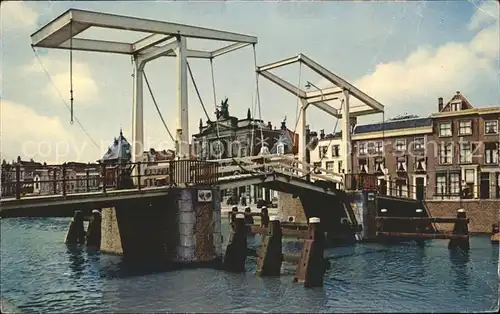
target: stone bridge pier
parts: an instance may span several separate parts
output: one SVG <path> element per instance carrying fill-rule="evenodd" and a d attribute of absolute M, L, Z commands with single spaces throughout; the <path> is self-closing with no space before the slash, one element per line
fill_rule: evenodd
<path fill-rule="evenodd" d="M 222 245 L 220 211 L 220 190 L 216 187 L 210 187 L 198 188 L 171 188 L 168 195 L 154 198 L 123 202 L 112 208 L 102 208 L 102 214 L 100 252 L 123 255 L 124 260 L 139 262 L 178 263 L 203 263 L 220 262 L 222 258 Z"/>

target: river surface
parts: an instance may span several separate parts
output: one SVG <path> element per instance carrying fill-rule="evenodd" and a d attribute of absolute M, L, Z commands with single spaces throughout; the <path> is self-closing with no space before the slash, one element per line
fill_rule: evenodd
<path fill-rule="evenodd" d="M 50 313 L 76 312 L 320 312 L 473 312 L 494 310 L 498 304 L 499 284 L 498 265 L 499 249 L 491 244 L 488 237 L 472 237 L 469 255 L 462 252 L 450 253 L 445 240 L 431 240 L 423 248 L 410 244 L 390 245 L 366 244 L 329 249 L 325 254 L 331 258 L 331 269 L 326 273 L 324 288 L 306 289 L 301 285 L 292 283 L 294 266 L 286 266 L 284 275 L 278 278 L 260 278 L 255 275 L 255 258 L 247 258 L 247 274 L 231 274 L 211 269 L 193 269 L 177 271 L 156 271 L 124 267 L 120 257 L 88 252 L 84 247 L 68 249 L 63 242 L 69 219 L 1 219 L 1 294 L 27 313 L 39 312 Z M 285 243 L 286 248 L 292 250 L 298 248 L 292 243 Z M 222 226 L 227 230 L 227 223 Z"/>

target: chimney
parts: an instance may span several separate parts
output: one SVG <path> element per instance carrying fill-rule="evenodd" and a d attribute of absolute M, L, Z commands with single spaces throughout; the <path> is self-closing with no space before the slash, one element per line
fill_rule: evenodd
<path fill-rule="evenodd" d="M 271 129 L 272 129 L 272 125 L 270 121 L 268 123 L 268 128 Z"/>
<path fill-rule="evenodd" d="M 440 97 L 438 99 L 438 111 L 441 112 L 443 108 L 443 99 L 444 98 Z"/>
<path fill-rule="evenodd" d="M 324 139 L 325 138 L 325 134 L 324 129 L 321 129 L 320 132 L 320 139 Z"/>
<path fill-rule="evenodd" d="M 460 95 L 460 91 L 456 91 L 456 94 L 459 95 Z"/>
<path fill-rule="evenodd" d="M 287 129 L 286 125 L 286 121 L 282 121 L 281 124 L 281 130 L 286 130 Z"/>

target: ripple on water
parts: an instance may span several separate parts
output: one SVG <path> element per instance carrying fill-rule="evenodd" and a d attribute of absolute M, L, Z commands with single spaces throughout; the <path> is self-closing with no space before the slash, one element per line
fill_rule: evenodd
<path fill-rule="evenodd" d="M 276 278 L 260 278 L 255 275 L 256 258 L 247 258 L 247 274 L 232 274 L 209 269 L 174 271 L 167 272 L 149 269 L 126 267 L 119 257 L 90 252 L 81 247 L 67 248 L 62 242 L 70 219 L 17 219 L 1 220 L 1 292 L 26 312 L 281 312 L 467 312 L 488 310 L 494 306 L 498 297 L 498 247 L 493 248 L 486 237 L 472 237 L 470 254 L 457 253 L 449 254 L 446 241 L 429 241 L 424 248 L 408 244 L 390 246 L 373 244 L 340 247 L 327 250 L 325 254 L 330 258 L 331 269 L 326 272 L 324 287 L 319 289 L 304 289 L 300 284 L 293 284 L 294 266 L 287 265 L 283 276 Z M 298 252 L 301 244 L 284 243 L 285 252 Z M 260 236 L 249 240 L 249 247 L 258 247 Z"/>

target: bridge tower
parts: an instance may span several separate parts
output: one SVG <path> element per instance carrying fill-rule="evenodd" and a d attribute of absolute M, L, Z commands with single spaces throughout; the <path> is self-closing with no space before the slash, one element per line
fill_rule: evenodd
<path fill-rule="evenodd" d="M 339 76 L 328 70 L 302 53 L 292 57 L 257 67 L 257 73 L 299 98 L 301 104 L 300 108 L 298 125 L 299 141 L 299 158 L 305 171 L 308 171 L 309 166 L 306 162 L 306 155 L 307 147 L 306 134 L 307 118 L 306 111 L 310 105 L 312 105 L 337 118 L 342 119 L 341 127 L 342 133 L 342 145 L 341 149 L 343 170 L 345 174 L 352 173 L 351 164 L 351 126 L 354 117 L 383 112 L 384 106 Z M 318 90 L 308 92 L 270 72 L 270 70 L 296 63 L 305 65 L 313 71 L 334 85 L 334 87 L 326 88 L 320 88 L 309 82 L 313 86 Z M 356 103 L 351 104 L 352 96 L 353 96 Z M 336 100 L 340 105 L 331 102 Z"/>
<path fill-rule="evenodd" d="M 255 45 L 258 37 L 224 31 L 174 23 L 75 9 L 70 9 L 65 12 L 42 27 L 31 35 L 32 47 L 63 49 L 118 54 L 131 56 L 135 65 L 132 140 L 132 162 L 140 161 L 144 147 L 143 87 L 144 75 L 144 70 L 147 63 L 161 57 L 175 57 L 177 61 L 177 110 L 176 155 L 183 159 L 190 158 L 189 149 L 188 83 L 188 58 L 199 58 L 211 61 L 217 57 L 249 45 Z M 81 38 L 81 34 L 86 31 L 95 28 L 133 31 L 147 33 L 146 37 L 132 43 Z M 211 51 L 192 50 L 187 48 L 187 42 L 193 39 L 201 39 L 225 42 L 229 44 L 222 48 Z"/>

